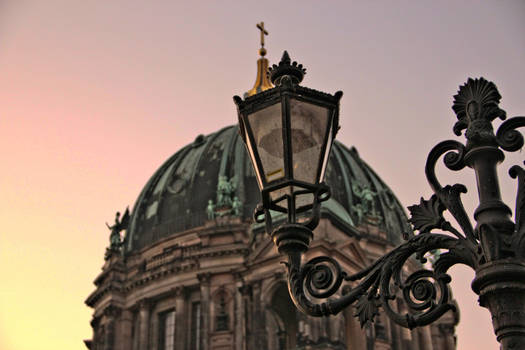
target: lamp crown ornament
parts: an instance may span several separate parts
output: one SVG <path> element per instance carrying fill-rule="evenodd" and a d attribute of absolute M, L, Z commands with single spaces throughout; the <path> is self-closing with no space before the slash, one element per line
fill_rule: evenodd
<path fill-rule="evenodd" d="M 293 84 L 300 84 L 302 81 L 306 72 L 306 68 L 304 68 L 302 64 L 299 64 L 295 61 L 292 62 L 289 55 L 287 51 L 285 50 L 280 61 L 278 65 L 275 64 L 270 67 L 268 71 L 268 74 L 272 83 L 277 86 L 281 85 L 284 76 L 289 76 Z"/>

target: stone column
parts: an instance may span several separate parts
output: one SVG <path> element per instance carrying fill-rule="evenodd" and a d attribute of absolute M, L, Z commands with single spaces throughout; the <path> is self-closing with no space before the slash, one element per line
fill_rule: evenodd
<path fill-rule="evenodd" d="M 454 327 L 453 325 L 443 324 L 438 324 L 438 329 L 441 341 L 444 347 L 442 348 L 445 350 L 455 350 L 456 348 L 455 333 Z"/>
<path fill-rule="evenodd" d="M 105 325 L 104 342 L 104 350 L 114 350 L 115 338 L 115 320 L 113 319 L 109 319 Z"/>
<path fill-rule="evenodd" d="M 397 350 L 403 350 L 402 346 L 401 337 L 400 327 L 388 317 L 386 317 L 386 322 L 388 327 L 390 331 L 390 336 L 392 345 L 392 349 Z M 395 304 L 390 306 L 394 307 L 393 308 L 397 309 Z"/>
<path fill-rule="evenodd" d="M 119 327 L 117 330 L 117 334 L 115 346 L 115 350 L 127 350 L 132 349 L 132 337 L 133 317 L 133 313 L 129 310 L 123 310 L 121 314 L 120 323 Z"/>
<path fill-rule="evenodd" d="M 421 350 L 433 350 L 432 339 L 431 337 L 430 326 L 427 326 L 419 328 L 419 332 L 421 347 L 422 345 Z"/>
<path fill-rule="evenodd" d="M 337 343 L 344 344 L 345 342 L 345 337 L 343 327 L 344 329 L 344 318 L 342 314 L 341 313 L 337 315 L 329 318 L 328 318 L 330 326 L 329 329 L 329 339 L 332 344 L 339 344 Z"/>
<path fill-rule="evenodd" d="M 140 319 L 139 340 L 139 350 L 148 350 L 149 342 L 149 332 L 150 310 L 151 304 L 150 300 L 146 299 L 142 299 L 139 303 L 139 315 Z"/>
<path fill-rule="evenodd" d="M 234 321 L 234 338 L 235 350 L 243 350 L 244 346 L 243 341 L 244 337 L 242 336 L 244 325 L 243 311 L 242 313 L 243 307 L 243 303 L 241 291 L 237 289 L 235 290 L 234 307 L 235 316 Z M 239 287 L 241 286 L 236 286 Z"/>
<path fill-rule="evenodd" d="M 107 306 L 103 312 L 105 320 L 104 346 L 104 350 L 115 350 L 116 326 L 116 321 L 119 317 L 121 313 L 121 309 L 112 305 Z"/>
<path fill-rule="evenodd" d="M 202 321 L 201 334 L 201 338 L 202 350 L 208 350 L 209 346 L 209 342 L 210 312 L 210 277 L 211 277 L 210 273 L 202 273 L 197 275 L 200 282 L 201 304 L 201 317 Z"/>
<path fill-rule="evenodd" d="M 364 329 L 361 329 L 360 325 L 357 319 L 352 315 L 356 312 L 353 306 L 350 307 L 347 307 L 344 311 L 345 324 L 346 332 L 346 343 L 348 349 L 357 350 L 367 350 L 365 331 Z"/>
<path fill-rule="evenodd" d="M 253 329 L 254 345 L 253 349 L 257 349 L 259 350 L 268 348 L 268 344 L 266 330 L 265 310 L 265 306 L 262 299 L 261 286 L 261 280 L 253 284 L 253 299 L 254 303 L 253 322 Z"/>
<path fill-rule="evenodd" d="M 411 337 L 412 339 L 410 347 L 411 350 L 421 350 L 420 343 L 419 331 L 418 328 L 413 328 L 415 329 L 410 330 Z"/>
<path fill-rule="evenodd" d="M 236 335 L 236 341 L 238 345 L 238 350 L 245 350 L 249 349 L 248 334 L 249 336 L 250 326 L 248 322 L 248 317 L 250 317 L 250 300 L 252 296 L 252 290 L 251 286 L 243 283 L 238 289 L 239 293 L 241 302 L 239 305 L 238 316 L 240 327 L 240 331 L 238 335 Z M 237 340 L 240 338 L 240 341 Z"/>
<path fill-rule="evenodd" d="M 185 287 L 181 286 L 175 288 L 174 292 L 175 296 L 175 348 L 177 349 L 186 350 L 186 336 L 188 327 L 187 327 L 190 323 L 187 318 L 188 313 L 186 309 L 186 303 L 187 291 Z"/>

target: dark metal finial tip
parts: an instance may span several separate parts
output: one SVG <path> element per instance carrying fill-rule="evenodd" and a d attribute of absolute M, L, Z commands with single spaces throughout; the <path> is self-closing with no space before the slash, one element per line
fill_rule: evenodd
<path fill-rule="evenodd" d="M 285 50 L 283 53 L 282 57 L 279 64 L 281 65 L 282 64 L 290 64 L 291 62 L 290 56 L 289 55 L 287 51 Z"/>
<path fill-rule="evenodd" d="M 240 105 L 242 102 L 242 98 L 240 96 L 236 95 L 234 96 L 233 97 L 234 102 L 236 105 Z"/>
<path fill-rule="evenodd" d="M 274 65 L 268 69 L 268 74 L 270 79 L 274 85 L 279 86 L 283 77 L 286 76 L 290 77 L 293 84 L 299 84 L 303 79 L 303 78 L 306 73 L 306 69 L 300 64 L 295 61 L 292 62 L 289 55 L 287 51 L 285 50 L 282 56 L 281 60 L 278 65 Z"/>

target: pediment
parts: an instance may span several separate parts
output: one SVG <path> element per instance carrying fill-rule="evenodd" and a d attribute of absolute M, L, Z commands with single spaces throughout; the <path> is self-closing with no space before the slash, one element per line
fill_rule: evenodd
<path fill-rule="evenodd" d="M 259 242 L 248 256 L 248 263 L 256 263 L 277 258 L 280 256 L 272 240 L 270 239 L 264 239 Z"/>
<path fill-rule="evenodd" d="M 343 263 L 357 271 L 362 269 L 370 265 L 371 261 L 366 251 L 362 247 L 358 240 L 352 238 L 347 241 L 339 245 L 335 249 L 337 253 L 334 254 L 334 258 L 338 259 L 340 263 Z"/>

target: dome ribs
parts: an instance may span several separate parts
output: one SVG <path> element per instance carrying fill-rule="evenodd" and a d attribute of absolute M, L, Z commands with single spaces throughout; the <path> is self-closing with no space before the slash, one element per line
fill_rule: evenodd
<path fill-rule="evenodd" d="M 353 205 L 353 197 L 351 187 L 351 183 L 349 175 L 350 175 L 343 167 L 343 158 L 342 153 L 341 146 L 339 142 L 334 142 L 332 150 L 332 157 L 336 157 L 336 162 L 329 162 L 329 166 L 336 165 L 337 170 L 339 171 L 342 177 L 345 190 L 344 192 L 346 199 L 345 201 L 341 203 L 345 208 L 351 217 L 351 209 Z"/>
<path fill-rule="evenodd" d="M 219 172 L 218 176 L 227 176 L 229 179 L 231 176 L 230 165 L 234 160 L 233 158 L 234 154 L 233 152 L 236 138 L 235 135 L 238 132 L 232 126 L 227 129 L 222 129 L 226 131 L 225 132 L 229 131 L 231 135 L 228 139 L 227 143 L 225 145 L 224 150 L 222 154 Z"/>
<path fill-rule="evenodd" d="M 182 148 L 164 162 L 158 170 L 153 174 L 144 187 L 140 193 L 134 205 L 130 218 L 130 224 L 129 228 L 126 232 L 124 240 L 124 247 L 127 247 L 126 250 L 131 250 L 136 247 L 133 246 L 134 235 L 137 230 L 136 227 L 136 221 L 144 212 L 146 203 L 143 201 L 144 197 L 152 191 L 153 183 L 157 183 L 157 179 L 161 177 L 164 172 L 179 155 L 187 149 L 189 145 Z"/>
<path fill-rule="evenodd" d="M 167 160 L 150 179 L 142 191 L 134 206 L 130 228 L 126 234 L 126 254 L 146 247 L 173 234 L 204 226 L 207 221 L 206 204 L 210 199 L 215 201 L 219 176 L 226 176 L 228 180 L 235 176 L 237 188 L 235 194 L 242 203 L 241 220 L 251 217 L 254 208 L 260 200 L 258 186 L 246 151 L 237 131 L 237 125 L 224 128 L 210 135 L 197 137 L 196 141 L 180 150 Z M 333 189 L 333 198 L 323 205 L 326 217 L 346 225 L 354 230 L 359 224 L 358 215 L 362 220 L 365 204 L 369 210 L 374 208 L 378 226 L 382 220 L 387 232 L 387 239 L 394 243 L 400 241 L 402 233 L 406 232 L 408 226 L 405 212 L 392 192 L 368 165 L 362 160 L 354 149 L 350 149 L 336 140 L 329 160 L 326 181 Z M 156 213 L 147 219 L 145 215 L 148 207 L 156 202 L 158 206 Z M 373 200 L 362 198 L 364 187 L 373 192 Z M 360 195 L 356 195 L 354 185 Z"/>
<path fill-rule="evenodd" d="M 233 137 L 235 141 L 234 152 L 232 152 L 233 156 L 232 163 L 233 161 L 233 172 L 237 177 L 238 181 L 237 186 L 237 195 L 241 203 L 243 210 L 241 213 L 241 219 L 245 219 L 245 210 L 247 202 L 247 197 L 245 191 L 245 180 L 246 174 L 244 164 L 244 159 L 248 157 L 245 156 L 246 151 L 244 145 L 239 136 Z M 234 130 L 237 135 L 237 128 L 233 127 Z"/>
<path fill-rule="evenodd" d="M 190 152 L 195 148 L 187 146 L 189 147 L 185 147 L 185 151 L 181 153 L 181 154 L 178 158 L 174 160 L 172 167 L 167 169 L 168 173 L 166 175 L 166 180 L 164 184 L 163 188 L 161 188 L 158 197 L 158 207 L 155 222 L 156 226 L 160 223 L 162 219 L 164 214 L 162 208 L 163 210 L 163 203 L 167 195 L 168 191 L 168 186 L 170 185 L 173 178 L 174 174 L 176 174 L 179 167 L 182 162 Z M 162 177 L 158 180 L 162 179 Z"/>

